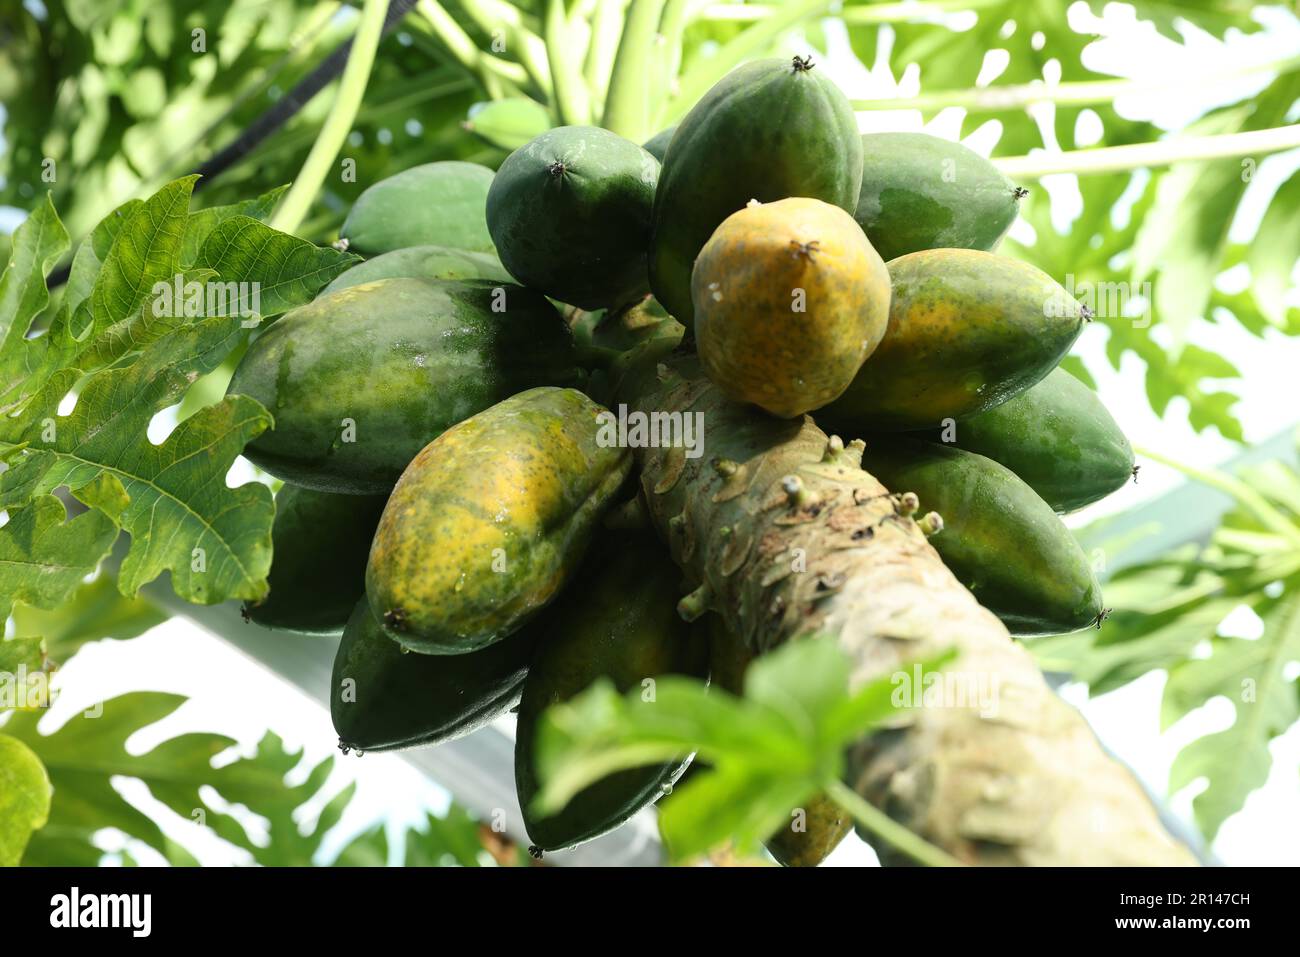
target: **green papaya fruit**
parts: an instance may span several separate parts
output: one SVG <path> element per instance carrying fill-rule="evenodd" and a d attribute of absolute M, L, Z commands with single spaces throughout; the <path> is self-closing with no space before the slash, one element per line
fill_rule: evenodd
<path fill-rule="evenodd" d="M 515 773 L 517 791 L 527 833 L 538 848 L 548 850 L 570 847 L 613 829 L 660 796 L 685 768 L 685 762 L 673 761 L 614 773 L 581 791 L 557 814 L 542 817 L 532 807 L 539 788 L 534 756 L 538 722 L 545 709 L 573 698 L 599 678 L 611 680 L 620 693 L 644 686 L 643 682 L 670 674 L 704 677 L 707 672 L 707 643 L 676 613 L 680 574 L 661 544 L 648 535 L 605 536 L 593 549 L 570 591 L 536 623 L 542 626 L 538 648 L 525 683 L 516 726 Z"/>
<path fill-rule="evenodd" d="M 800 807 L 791 810 L 790 823 L 766 839 L 764 845 L 780 864 L 787 867 L 816 867 L 827 857 L 853 828 L 853 820 L 841 808 L 823 794 L 817 794 Z M 739 636 L 726 627 L 719 615 L 708 615 L 710 683 L 738 697 L 743 695 L 745 673 L 755 657 Z"/>
<path fill-rule="evenodd" d="M 567 126 L 549 130 L 512 153 L 501 165 L 487 198 L 487 224 L 502 262 L 515 279 L 562 302 L 589 309 L 621 305 L 639 298 L 647 291 L 646 262 L 651 213 L 659 170 L 659 162 L 642 148 L 609 131 L 593 127 Z"/>
<path fill-rule="evenodd" d="M 794 197 L 817 199 L 854 213 L 862 176 L 862 147 L 854 111 L 842 92 L 807 57 L 759 59 L 736 68 L 714 85 L 678 125 L 655 198 L 649 265 L 650 287 L 663 306 L 689 330 L 693 328 L 691 277 L 695 258 L 718 226 L 752 199 L 767 202 Z"/>
<path fill-rule="evenodd" d="M 387 504 L 374 537 L 367 570 L 367 590 L 372 606 L 404 646 L 427 654 L 459 654 L 487 646 L 514 632 L 558 594 L 575 570 L 598 523 L 631 468 L 629 451 L 603 443 L 599 420 L 606 412 L 579 391 L 559 388 L 536 388 L 513 396 L 449 429 L 419 452 L 402 475 Z"/>
<path fill-rule="evenodd" d="M 468 131 L 493 146 L 507 150 L 517 149 L 552 126 L 551 117 L 545 106 L 528 97 L 513 97 L 478 103 L 471 107 L 467 120 L 461 125 Z"/>
<path fill-rule="evenodd" d="M 345 288 L 389 278 L 418 278 L 436 280 L 462 280 L 485 279 L 500 283 L 513 283 L 512 279 L 493 253 L 485 252 L 471 252 L 448 247 L 425 245 L 393 250 L 362 262 L 336 277 L 319 295 L 323 296 Z"/>
<path fill-rule="evenodd" d="M 1058 513 L 1067 513 L 1098 501 L 1125 484 L 1133 474 L 1134 454 L 1129 441 L 1091 388 L 1060 367 L 1037 384 L 1014 398 L 986 412 L 925 436 L 988 457 L 1010 469 Z"/>
<path fill-rule="evenodd" d="M 271 411 L 275 425 L 248 444 L 244 454 L 258 466 L 287 481 L 322 491 L 362 494 L 387 493 L 417 452 L 445 429 L 519 391 L 542 384 L 574 384 L 582 382 L 570 333 L 554 307 L 542 295 L 521 287 L 479 280 L 457 282 L 396 278 L 351 287 L 317 299 L 285 315 L 252 343 L 233 375 L 227 391 L 253 397 Z"/>
<path fill-rule="evenodd" d="M 276 511 L 272 531 L 273 557 L 268 579 L 269 593 L 259 604 L 243 606 L 246 617 L 261 626 L 310 634 L 336 634 L 344 627 L 359 597 L 364 593 L 365 568 L 371 542 L 387 496 L 346 495 L 321 492 L 286 484 L 275 496 Z"/>
<path fill-rule="evenodd" d="M 493 171 L 479 164 L 457 161 L 443 161 L 413 167 L 379 181 L 364 190 L 353 205 L 340 230 L 340 238 L 346 241 L 348 250 L 368 257 L 400 248 L 423 245 L 439 245 L 470 251 L 492 251 L 493 247 L 486 225 L 486 200 L 493 178 Z"/>
<path fill-rule="evenodd" d="M 669 144 L 678 126 L 674 125 L 661 131 L 642 144 L 644 149 L 652 154 L 662 164 L 665 158 Z"/>
<path fill-rule="evenodd" d="M 344 630 L 332 671 L 330 711 L 342 751 L 383 751 L 440 743 L 467 734 L 513 708 L 518 702 L 535 644 L 534 632 L 526 629 L 481 651 L 456 656 L 431 656 L 408 653 L 374 616 L 364 595 L 356 604 Z"/>
<path fill-rule="evenodd" d="M 920 250 L 947 248 L 993 250 L 1015 220 L 1024 191 L 1008 180 L 990 161 L 960 144 L 924 133 L 888 132 L 862 135 L 864 169 L 855 218 L 877 250 L 886 261 Z"/>
<path fill-rule="evenodd" d="M 848 432 L 922 430 L 941 426 L 946 419 L 969 418 L 1010 399 L 1043 379 L 1064 357 L 1090 317 L 1089 311 L 1046 274 L 1027 263 L 986 252 L 960 248 L 915 252 L 887 263 L 892 291 L 889 320 L 883 337 L 842 396 L 819 412 L 817 418 Z"/>
<path fill-rule="evenodd" d="M 1052 508 L 1010 470 L 985 456 L 917 439 L 898 436 L 867 436 L 862 466 L 894 493 L 915 492 L 923 512 L 938 511 L 944 527 L 929 540 L 950 569 L 984 606 L 1001 618 L 1012 634 L 1026 636 L 1071 632 L 1096 623 L 1102 611 L 1102 593 L 1086 555 Z"/>

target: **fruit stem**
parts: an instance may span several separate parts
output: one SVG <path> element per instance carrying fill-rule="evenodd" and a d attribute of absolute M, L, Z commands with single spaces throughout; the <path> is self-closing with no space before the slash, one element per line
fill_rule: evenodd
<path fill-rule="evenodd" d="M 654 131 L 650 128 L 650 93 L 655 77 L 654 65 L 655 61 L 656 33 L 664 6 L 664 0 L 632 0 L 610 77 L 603 124 L 608 129 L 639 144 Z"/>
<path fill-rule="evenodd" d="M 1184 91 L 1193 87 L 1211 87 L 1221 85 L 1224 81 L 1262 72 L 1288 73 L 1300 68 L 1300 55 L 1283 59 L 1235 65 L 1230 68 L 1204 71 L 1196 74 L 1148 79 L 1118 79 L 1047 84 L 1041 81 L 1007 86 L 938 91 L 905 98 L 852 100 L 855 111 L 913 109 L 928 112 L 950 107 L 959 107 L 973 113 L 998 112 L 1047 103 L 1062 105 L 1086 105 L 1112 102 L 1120 96 Z M 870 7 L 865 10 L 876 10 L 884 7 Z"/>
<path fill-rule="evenodd" d="M 1300 124 L 1289 126 L 1230 134 L 1172 138 L 1155 142 L 1052 153 L 1041 152 L 1029 156 L 993 158 L 994 165 L 1012 179 L 1035 179 L 1054 174 L 1071 173 L 1085 175 L 1125 171 L 1143 167 L 1163 166 L 1183 162 L 1260 156 L 1300 147 Z"/>
<path fill-rule="evenodd" d="M 864 828 L 897 850 L 926 866 L 962 866 L 961 862 L 896 822 L 883 812 L 878 810 L 840 780 L 832 777 L 824 783 L 823 789 L 827 796 L 848 813 Z"/>
<path fill-rule="evenodd" d="M 357 30 L 333 105 L 299 173 L 270 222 L 272 228 L 289 233 L 297 229 L 318 194 L 328 172 L 343 145 L 355 119 L 364 94 L 382 32 L 388 5 L 387 0 L 365 0 Z"/>
<path fill-rule="evenodd" d="M 1236 477 L 1216 469 L 1203 469 L 1185 464 L 1148 449 L 1134 447 L 1137 454 L 1177 470 L 1192 479 L 1227 494 L 1257 517 L 1262 524 L 1294 546 L 1300 549 L 1300 529 L 1253 488 Z"/>

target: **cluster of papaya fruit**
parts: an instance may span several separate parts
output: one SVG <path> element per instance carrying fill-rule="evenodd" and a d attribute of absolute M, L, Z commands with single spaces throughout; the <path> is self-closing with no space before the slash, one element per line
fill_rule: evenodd
<path fill-rule="evenodd" d="M 1026 264 L 991 252 L 1014 221 L 1023 192 L 969 149 L 923 134 L 859 134 L 850 102 L 807 58 L 749 62 L 718 82 L 680 123 L 640 146 L 601 128 L 557 127 L 516 149 L 496 172 L 464 162 L 429 163 L 374 184 L 357 200 L 339 241 L 368 258 L 254 338 L 228 388 L 261 401 L 276 422 L 245 449 L 250 460 L 287 484 L 278 492 L 269 598 L 245 612 L 264 626 L 341 637 L 335 664 L 330 712 L 344 750 L 373 751 L 439 743 L 516 709 L 516 781 L 528 833 L 540 849 L 563 848 L 606 832 L 667 791 L 685 766 L 677 763 L 618 773 L 585 790 L 556 816 L 534 813 L 536 732 L 540 713 L 604 677 L 626 691 L 667 673 L 711 677 L 714 686 L 740 695 L 751 652 L 712 615 L 688 624 L 675 611 L 682 581 L 664 546 L 636 525 L 632 453 L 599 437 L 610 372 L 646 334 L 698 354 L 704 371 L 726 395 L 785 418 L 809 414 L 866 443 L 863 466 L 894 492 L 913 492 L 944 528 L 931 540 L 951 569 L 1017 635 L 1061 633 L 1101 619 L 1100 591 L 1088 561 L 1057 515 L 1092 503 L 1127 481 L 1134 462 L 1130 445 L 1090 389 L 1057 367 L 1090 317 L 1053 279 Z M 850 827 L 844 813 L 820 798 L 795 832 L 774 834 L 768 846 L 783 864 L 818 864 Z"/>

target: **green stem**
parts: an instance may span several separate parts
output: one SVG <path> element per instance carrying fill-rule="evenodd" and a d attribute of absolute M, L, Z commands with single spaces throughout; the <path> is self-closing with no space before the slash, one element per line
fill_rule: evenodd
<path fill-rule="evenodd" d="M 591 122 L 590 106 L 587 92 L 577 65 L 570 53 L 568 42 L 568 23 L 566 17 L 564 0 L 546 0 L 544 28 L 546 49 L 550 68 L 553 90 L 553 102 L 561 125 L 579 124 L 584 125 Z"/>
<path fill-rule="evenodd" d="M 462 67 L 477 77 L 489 91 L 497 91 L 502 95 L 520 93 L 518 87 L 528 82 L 528 74 L 523 66 L 485 53 L 464 30 L 436 0 L 419 0 L 417 8 L 425 19 L 427 25 Z"/>
<path fill-rule="evenodd" d="M 962 866 L 960 861 L 933 845 L 898 823 L 876 808 L 838 779 L 832 778 L 826 782 L 823 789 L 827 795 L 868 831 L 894 848 L 926 866 Z"/>
<path fill-rule="evenodd" d="M 270 222 L 272 228 L 291 234 L 302 221 L 318 193 L 354 122 L 364 94 L 379 42 L 388 5 L 387 0 L 366 0 L 334 103 L 296 179 Z"/>
<path fill-rule="evenodd" d="M 659 28 L 656 52 L 659 79 L 658 84 L 651 94 L 655 102 L 651 113 L 656 119 L 663 110 L 669 94 L 674 93 L 677 85 L 677 75 L 681 65 L 682 43 L 690 12 L 691 0 L 666 0 Z"/>
<path fill-rule="evenodd" d="M 1295 546 L 1300 549 L 1300 529 L 1253 488 L 1236 477 L 1214 469 L 1202 469 L 1182 463 L 1154 451 L 1135 447 L 1136 453 L 1174 469 L 1194 480 L 1229 495 L 1258 518 L 1263 525 Z"/>
<path fill-rule="evenodd" d="M 583 68 L 584 79 L 594 99 L 601 103 L 605 103 L 608 93 L 610 77 L 624 24 L 624 0 L 598 0 L 591 26 L 591 36 Z"/>
<path fill-rule="evenodd" d="M 1147 143 L 1050 153 L 1044 152 L 1028 156 L 993 158 L 992 163 L 1014 180 L 1038 179 L 1045 176 L 1066 173 L 1088 175 L 1132 170 L 1137 168 L 1163 166 L 1181 162 L 1261 156 L 1300 147 L 1300 124 L 1290 126 L 1238 133 L 1191 137 L 1178 137 Z"/>
<path fill-rule="evenodd" d="M 869 6 L 846 6 L 836 15 L 847 24 L 854 25 L 915 21 L 924 16 L 957 11 L 972 10 L 1001 4 L 1004 0 L 931 0 L 927 3 L 919 0 L 904 2 L 873 4 Z M 696 13 L 695 19 L 709 21 L 754 22 L 770 18 L 780 12 L 781 4 L 722 3 L 705 6 Z"/>
<path fill-rule="evenodd" d="M 1208 71 L 1188 76 L 1168 77 L 1152 80 L 1116 79 L 1112 80 L 1069 82 L 1050 85 L 1041 82 L 986 88 L 937 91 L 907 98 L 852 100 L 855 110 L 893 110 L 912 109 L 931 112 L 950 107 L 961 107 L 972 113 L 997 112 L 1022 108 L 1041 103 L 1076 106 L 1111 102 L 1123 95 L 1177 92 L 1182 93 L 1190 88 L 1214 87 L 1231 80 L 1261 72 L 1285 73 L 1300 69 L 1300 55 L 1279 60 L 1239 65 L 1224 70 Z"/>
<path fill-rule="evenodd" d="M 548 100 L 552 93 L 550 70 L 545 42 L 527 26 L 519 10 L 507 3 L 503 3 L 498 0 L 460 0 L 460 5 L 474 22 L 490 36 L 501 30 L 507 47 L 518 61 L 538 92 Z"/>
<path fill-rule="evenodd" d="M 743 61 L 766 48 L 778 37 L 802 21 L 825 13 L 833 4 L 835 0 L 789 0 L 727 42 L 712 56 L 698 62 L 683 74 L 676 95 L 671 99 L 656 125 L 663 126 L 680 117 L 692 106 L 724 75 Z"/>
<path fill-rule="evenodd" d="M 656 35 L 665 0 L 631 0 L 628 16 L 611 74 L 603 122 L 605 127 L 635 142 L 640 142 L 651 135 L 650 90 L 655 81 L 654 70 Z"/>

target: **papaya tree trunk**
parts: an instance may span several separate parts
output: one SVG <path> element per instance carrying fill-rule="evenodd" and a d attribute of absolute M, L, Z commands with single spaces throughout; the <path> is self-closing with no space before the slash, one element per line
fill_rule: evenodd
<path fill-rule="evenodd" d="M 647 420 L 653 435 L 666 423 L 691 422 L 702 428 L 693 451 L 679 445 L 636 448 L 647 511 L 695 590 L 681 602 L 684 615 L 716 610 L 756 654 L 799 636 L 831 635 L 851 658 L 853 685 L 910 671 L 911 664 L 953 650 L 957 655 L 944 669 L 946 695 L 905 712 L 896 725 L 863 738 L 848 753 L 846 784 L 889 816 L 965 863 L 984 865 L 1194 865 L 1192 854 L 1164 831 L 1148 798 L 1129 771 L 1108 757 L 1081 716 L 1050 689 L 1029 655 L 947 569 L 910 512 L 913 502 L 892 494 L 860 467 L 862 445 L 827 437 L 809 417 L 785 421 L 728 400 L 701 376 L 693 357 L 661 355 L 629 366 L 613 395 Z M 907 863 L 888 847 L 879 846 L 883 863 Z"/>

